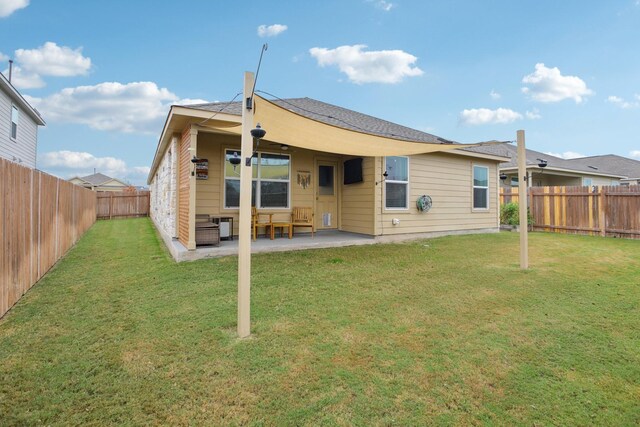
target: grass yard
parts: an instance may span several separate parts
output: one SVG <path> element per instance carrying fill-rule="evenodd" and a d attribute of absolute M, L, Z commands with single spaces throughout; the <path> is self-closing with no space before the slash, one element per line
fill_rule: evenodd
<path fill-rule="evenodd" d="M 632 425 L 640 424 L 640 241 L 535 233 L 530 236 L 530 271 L 520 272 L 517 233 L 449 237 L 417 242 L 257 255 L 253 257 L 252 315 L 254 336 L 244 341 L 236 339 L 236 257 L 176 264 L 167 256 L 148 219 L 98 222 L 66 257 L 0 321 L 0 425 L 144 425 L 417 425 L 421 424 Z"/>

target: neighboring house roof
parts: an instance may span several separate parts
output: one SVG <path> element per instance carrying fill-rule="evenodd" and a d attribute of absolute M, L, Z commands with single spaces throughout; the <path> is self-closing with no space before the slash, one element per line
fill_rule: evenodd
<path fill-rule="evenodd" d="M 277 105 L 305 117 L 334 126 L 370 134 L 415 142 L 442 143 L 456 143 L 453 141 L 447 140 L 434 135 L 361 113 L 306 97 L 302 98 L 276 99 L 271 101 Z M 227 114 L 241 116 L 242 112 L 241 101 L 231 103 L 215 103 L 188 105 L 183 107 L 216 112 L 220 111 Z"/>
<path fill-rule="evenodd" d="M 46 125 L 44 120 L 36 109 L 29 104 L 26 100 L 15 88 L 4 75 L 0 72 L 0 87 L 12 100 L 14 102 L 35 121 L 36 124 L 42 126 Z"/>
<path fill-rule="evenodd" d="M 548 171 L 570 172 L 582 174 L 621 178 L 626 176 L 617 171 L 610 169 L 594 169 L 588 165 L 575 162 L 557 157 L 544 153 L 528 149 L 526 151 L 526 162 L 527 168 L 534 168 L 538 169 L 539 159 L 546 160 L 548 165 L 543 170 Z M 509 157 L 510 161 L 499 164 L 500 170 L 508 170 L 517 169 L 517 146 L 512 144 L 502 144 L 500 145 L 491 145 L 469 148 L 465 150 L 476 152 L 500 156 Z"/>
<path fill-rule="evenodd" d="M 79 180 L 86 183 L 91 186 L 96 187 L 106 185 L 113 181 L 122 185 L 123 186 L 128 186 L 128 184 L 116 178 L 110 177 L 101 173 L 97 173 L 82 177 L 73 177 L 68 181 Z"/>
<path fill-rule="evenodd" d="M 606 154 L 608 155 L 591 156 L 572 159 L 568 160 L 571 164 L 580 165 L 605 171 L 613 172 L 620 175 L 625 175 L 629 179 L 633 180 L 640 179 L 640 161 L 612 154 Z"/>

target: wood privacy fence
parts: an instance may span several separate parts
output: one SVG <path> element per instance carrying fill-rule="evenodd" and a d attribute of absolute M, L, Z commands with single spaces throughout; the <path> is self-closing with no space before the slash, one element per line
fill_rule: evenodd
<path fill-rule="evenodd" d="M 577 187 L 532 187 L 528 189 L 528 203 L 534 222 L 533 229 L 537 231 L 547 231 L 563 233 L 572 233 L 631 238 L 640 238 L 640 186 L 605 186 L 599 187 L 579 186 Z M 501 205 L 512 201 L 519 202 L 518 188 L 501 188 L 500 197 Z"/>
<path fill-rule="evenodd" d="M 94 192 L 39 171 L 33 170 L 0 158 L 0 244 L 2 248 L 0 255 L 0 317 L 6 313 L 79 239 L 83 234 L 95 221 L 96 196 Z"/>
<path fill-rule="evenodd" d="M 134 217 L 149 216 L 150 206 L 150 191 L 125 191 L 121 192 L 97 192 L 97 202 L 96 211 L 97 219 L 108 219 Z"/>

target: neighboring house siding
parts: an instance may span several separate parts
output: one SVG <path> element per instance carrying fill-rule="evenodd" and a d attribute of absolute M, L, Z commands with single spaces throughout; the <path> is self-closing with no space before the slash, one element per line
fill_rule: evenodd
<path fill-rule="evenodd" d="M 163 233 L 172 238 L 177 238 L 176 227 L 176 218 L 177 180 L 177 154 L 178 143 L 176 137 L 168 147 L 156 172 L 156 176 L 151 184 L 151 206 L 150 215 L 156 225 Z"/>
<path fill-rule="evenodd" d="M 0 91 L 0 156 L 12 161 L 18 162 L 25 166 L 32 168 L 36 168 L 37 127 L 37 125 L 33 120 L 26 112 L 15 103 L 13 103 L 11 99 L 4 91 Z M 17 106 L 19 113 L 19 118 L 17 136 L 16 140 L 11 139 L 11 123 L 12 105 Z"/>
<path fill-rule="evenodd" d="M 376 221 L 378 221 L 379 234 L 386 235 L 474 230 L 498 228 L 497 164 L 494 162 L 440 153 L 411 156 L 409 168 L 410 179 L 409 184 L 409 210 L 383 210 L 383 215 L 379 214 L 381 207 L 377 207 Z M 489 167 L 489 209 L 474 211 L 472 207 L 472 181 L 473 165 Z M 428 195 L 432 198 L 433 206 L 429 212 L 419 212 L 415 205 L 417 198 L 422 195 Z M 399 225 L 392 225 L 393 217 L 400 220 Z M 378 203 L 382 202 L 378 195 Z"/>

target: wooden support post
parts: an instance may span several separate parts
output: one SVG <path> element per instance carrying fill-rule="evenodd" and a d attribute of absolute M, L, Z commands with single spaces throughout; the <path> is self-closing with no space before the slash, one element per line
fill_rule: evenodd
<path fill-rule="evenodd" d="M 519 202 L 520 258 L 520 265 L 521 269 L 528 269 L 528 237 L 527 192 L 528 182 L 531 178 L 525 179 L 527 176 L 526 163 L 525 135 L 524 130 L 517 130 L 517 148 L 519 187 Z"/>
<path fill-rule="evenodd" d="M 251 134 L 253 123 L 253 101 L 251 108 L 247 108 L 247 98 L 251 98 L 254 80 L 254 74 L 250 72 L 244 72 L 244 87 L 242 103 L 242 123 L 241 146 L 240 181 L 239 231 L 238 268 L 238 319 L 237 330 L 239 338 L 247 338 L 250 334 L 250 298 L 251 276 L 251 204 L 252 182 L 252 168 L 253 140 Z M 249 166 L 244 162 L 249 159 Z"/>
<path fill-rule="evenodd" d="M 599 221 L 600 235 L 604 238 L 606 235 L 606 205 L 605 207 L 606 199 L 606 195 L 605 191 L 604 186 L 600 186 L 599 197 L 598 209 L 599 215 Z"/>

